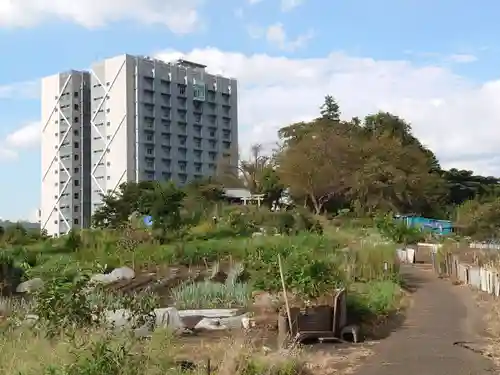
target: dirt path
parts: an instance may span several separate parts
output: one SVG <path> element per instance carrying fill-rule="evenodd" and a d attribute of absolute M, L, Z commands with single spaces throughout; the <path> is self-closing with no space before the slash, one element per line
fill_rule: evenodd
<path fill-rule="evenodd" d="M 449 282 L 440 280 L 429 270 L 425 270 L 420 266 L 405 266 L 403 272 L 410 287 L 414 288 L 413 301 L 404 324 L 374 348 L 375 353 L 354 374 L 359 375 L 474 375 L 499 373 L 493 369 L 493 364 L 484 357 L 453 343 L 464 341 L 475 341 L 482 333 L 481 314 L 475 306 L 471 291 L 460 287 L 455 287 Z"/>

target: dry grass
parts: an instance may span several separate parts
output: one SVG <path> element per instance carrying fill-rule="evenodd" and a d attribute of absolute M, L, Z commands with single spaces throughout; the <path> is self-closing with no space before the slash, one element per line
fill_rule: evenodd
<path fill-rule="evenodd" d="M 477 292 L 479 293 L 475 293 L 475 297 L 477 305 L 484 313 L 483 318 L 484 326 L 487 335 L 484 339 L 475 349 L 484 355 L 492 359 L 496 366 L 500 366 L 500 301 L 493 296 L 483 293 Z"/>
<path fill-rule="evenodd" d="M 207 363 L 209 359 L 213 375 L 330 375 L 351 374 L 363 359 L 372 354 L 369 344 L 348 346 L 348 345 L 324 344 L 284 351 L 273 351 L 245 335 L 230 336 L 226 333 L 213 337 L 196 337 L 178 338 L 165 331 L 157 330 L 149 340 L 135 340 L 125 333 L 115 333 L 109 341 L 109 332 L 97 331 L 77 332 L 72 338 L 66 334 L 50 340 L 45 337 L 43 332 L 24 329 L 0 333 L 0 374 L 39 375 L 51 374 L 48 369 L 58 369 L 53 374 L 61 375 L 78 375 L 84 373 L 88 375 L 114 374 L 138 375 L 176 375 L 181 373 L 178 365 L 179 361 L 188 361 L 196 364 L 198 369 L 192 374 L 207 375 Z M 112 362 L 119 363 L 120 372 L 110 371 L 102 357 L 110 356 Z M 82 368 L 81 372 L 70 372 L 71 365 L 75 368 Z M 97 349 L 102 342 L 106 343 L 104 351 Z"/>
<path fill-rule="evenodd" d="M 50 340 L 41 332 L 30 330 L 26 328 L 19 328 L 14 331 L 0 333 L 0 374 L 39 375 L 52 374 L 48 369 L 58 369 L 53 374 L 62 375 L 99 375 L 103 374 L 110 375 L 120 374 L 131 375 L 177 375 L 181 373 L 178 365 L 180 361 L 187 361 L 198 365 L 193 375 L 207 375 L 207 364 L 210 359 L 211 375 L 342 375 L 352 374 L 364 358 L 370 356 L 373 352 L 370 344 L 347 345 L 331 344 L 323 344 L 286 350 L 274 351 L 263 345 L 260 341 L 245 335 L 231 336 L 227 333 L 213 336 L 178 338 L 163 330 L 157 330 L 149 340 L 135 340 L 125 333 L 115 333 L 109 342 L 109 332 L 93 330 L 85 332 L 79 331 L 71 337 L 65 334 Z M 120 363 L 120 372 L 114 372 L 107 368 L 104 359 L 108 354 L 113 362 Z M 105 341 L 104 352 L 96 349 Z M 72 367 L 83 369 L 76 372 L 68 370 Z M 96 368 L 90 369 L 89 363 Z"/>
<path fill-rule="evenodd" d="M 302 358 L 306 369 L 312 374 L 317 375 L 347 375 L 352 374 L 360 367 L 364 360 L 374 354 L 373 348 L 374 342 L 353 346 L 337 346 L 325 345 L 313 348 L 312 350 L 304 350 Z"/>

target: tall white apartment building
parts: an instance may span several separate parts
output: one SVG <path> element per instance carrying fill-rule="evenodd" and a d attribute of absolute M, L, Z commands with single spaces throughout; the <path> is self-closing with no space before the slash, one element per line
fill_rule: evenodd
<path fill-rule="evenodd" d="M 102 195 L 115 191 L 123 182 L 149 180 L 172 180 L 180 184 L 215 174 L 218 163 L 222 161 L 236 167 L 238 159 L 237 80 L 207 73 L 204 65 L 182 60 L 170 63 L 146 57 L 123 55 L 93 64 L 89 73 L 82 73 L 89 88 L 88 103 L 84 107 L 90 109 L 84 123 L 78 123 L 83 130 L 79 130 L 88 140 L 88 146 L 73 152 L 84 152 L 78 159 L 84 165 L 79 167 L 83 174 L 78 178 L 83 190 L 79 196 L 89 197 L 85 202 L 84 218 L 72 218 L 73 222 L 63 219 L 63 224 L 53 216 L 61 215 L 61 200 L 49 195 L 56 181 L 43 177 L 42 182 L 42 225 L 52 236 L 64 233 L 74 225 L 89 226 L 91 214 L 102 204 Z M 50 97 L 54 106 L 56 82 L 65 82 L 62 75 L 45 78 L 42 88 L 42 118 L 49 120 Z M 49 150 L 60 156 L 61 150 L 48 135 L 48 130 L 44 128 L 42 139 L 42 163 L 46 170 L 50 164 Z M 49 213 L 53 205 L 57 213 Z M 69 121 L 74 130 L 78 125 Z M 72 184 L 73 190 L 81 186 Z M 74 142 L 65 146 L 75 146 Z M 53 130 L 52 135 L 60 130 Z"/>
<path fill-rule="evenodd" d="M 56 235 L 67 232 L 72 228 L 80 228 L 89 226 L 91 205 L 89 173 L 90 167 L 90 78 L 89 72 L 70 71 L 44 78 L 42 82 L 41 117 L 42 122 L 41 139 L 41 170 L 42 174 L 40 218 L 41 228 L 46 230 L 49 234 Z"/>

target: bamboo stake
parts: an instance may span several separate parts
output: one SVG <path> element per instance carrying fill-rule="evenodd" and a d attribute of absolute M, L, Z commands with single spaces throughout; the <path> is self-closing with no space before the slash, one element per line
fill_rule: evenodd
<path fill-rule="evenodd" d="M 278 255 L 278 260 L 280 275 L 284 297 L 287 315 L 290 333 L 291 335 L 292 333 L 292 327 L 291 314 L 288 299 L 285 283 L 281 258 L 279 254 Z"/>

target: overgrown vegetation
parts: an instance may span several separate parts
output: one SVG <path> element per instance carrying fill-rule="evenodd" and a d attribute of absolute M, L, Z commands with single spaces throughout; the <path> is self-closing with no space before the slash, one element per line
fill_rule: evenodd
<path fill-rule="evenodd" d="M 339 105 L 329 95 L 318 118 L 282 128 L 279 133 L 282 146 L 271 155 L 265 156 L 261 146 L 254 146 L 249 159 L 236 166 L 221 164 L 214 178 L 179 187 L 170 182 L 148 181 L 121 184 L 114 192 L 103 197 L 103 206 L 94 213 L 93 227 L 55 238 L 25 230 L 21 224 L 0 230 L 0 266 L 1 292 L 11 294 L 19 282 L 38 277 L 46 283 L 41 290 L 25 299 L 0 301 L 0 312 L 8 317 L 0 334 L 0 373 L 29 375 L 178 374 L 178 339 L 159 329 L 148 343 L 131 334 L 132 329 L 119 333 L 105 328 L 106 314 L 120 308 L 134 315 L 133 329 L 155 324 L 154 308 L 168 304 L 181 309 L 222 308 L 252 308 L 254 294 L 265 292 L 279 300 L 282 289 L 279 262 L 282 266 L 284 282 L 294 304 L 313 304 L 331 298 L 336 288 L 345 287 L 348 292 L 348 313 L 363 321 L 389 315 L 400 308 L 401 298 L 399 267 L 395 259 L 396 244 L 406 246 L 422 239 L 428 234 L 393 220 L 394 214 L 412 213 L 438 218 L 455 216 L 465 234 L 481 239 L 495 237 L 498 233 L 498 179 L 475 176 L 471 172 L 441 169 L 436 157 L 413 136 L 409 124 L 388 112 L 345 121 L 340 119 Z M 296 355 L 275 362 L 246 345 L 236 345 L 232 356 L 208 353 L 216 362 L 215 375 L 297 375 L 304 372 Z M 150 292 L 118 293 L 104 287 L 88 287 L 91 276 L 95 272 L 107 273 L 120 266 L 129 266 L 139 275 L 169 273 L 168 277 L 181 280 L 167 288 L 164 296 Z M 223 187 L 243 187 L 264 197 L 262 207 L 227 204 Z M 27 314 L 35 314 L 28 328 L 25 323 Z M 191 347 L 196 353 L 202 349 Z M 170 275 L 176 268 L 177 276 Z"/>

